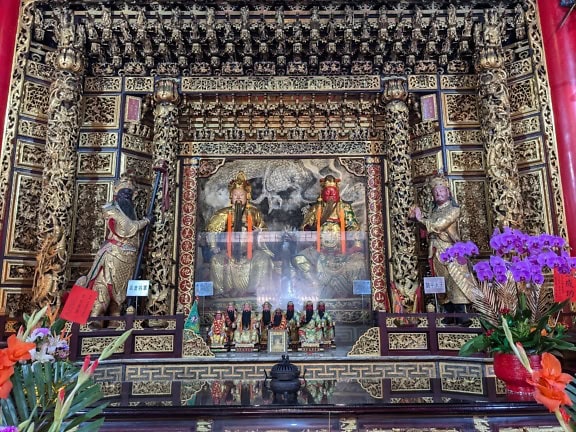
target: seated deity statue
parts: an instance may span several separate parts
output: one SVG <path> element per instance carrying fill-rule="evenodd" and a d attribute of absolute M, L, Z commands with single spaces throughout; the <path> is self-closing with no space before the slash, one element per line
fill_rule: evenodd
<path fill-rule="evenodd" d="M 287 322 L 285 314 L 284 314 L 280 308 L 276 308 L 272 319 L 271 326 L 270 328 L 273 330 L 286 330 L 287 328 Z"/>
<path fill-rule="evenodd" d="M 221 311 L 217 311 L 214 316 L 214 318 L 208 334 L 210 345 L 215 346 L 222 346 L 226 344 L 228 339 L 227 334 L 227 329 L 225 320 L 223 315 Z"/>
<path fill-rule="evenodd" d="M 234 333 L 237 327 L 237 318 L 238 314 L 234 303 L 229 303 L 226 310 L 225 319 L 226 328 L 227 333 L 228 343 L 232 343 L 233 341 Z"/>
<path fill-rule="evenodd" d="M 350 204 L 340 199 L 339 184 L 340 180 L 330 175 L 320 180 L 322 190 L 317 202 L 305 211 L 304 219 L 300 229 L 304 231 L 316 231 L 316 246 L 306 248 L 294 256 L 292 261 L 302 279 L 308 283 L 311 290 L 321 298 L 338 298 L 349 297 L 352 293 L 354 280 L 363 280 L 367 279 L 368 272 L 361 241 L 360 225 Z"/>
<path fill-rule="evenodd" d="M 260 344 L 265 346 L 268 342 L 268 331 L 272 326 L 272 306 L 270 302 L 267 301 L 262 304 L 262 311 L 259 322 L 260 336 Z"/>
<path fill-rule="evenodd" d="M 299 341 L 299 336 L 298 332 L 300 321 L 300 315 L 295 309 L 295 304 L 290 300 L 287 304 L 287 308 L 285 316 L 289 339 L 289 343 L 293 346 L 297 345 Z"/>
<path fill-rule="evenodd" d="M 332 344 L 334 342 L 335 334 L 335 323 L 333 318 L 330 313 L 326 311 L 326 307 L 324 302 L 320 301 L 317 305 L 316 316 L 316 320 L 320 323 L 320 327 L 322 331 L 322 343 L 328 344 Z"/>
<path fill-rule="evenodd" d="M 243 172 L 239 172 L 236 178 L 230 182 L 228 188 L 230 196 L 231 205 L 217 211 L 210 219 L 206 227 L 208 241 L 210 249 L 210 275 L 213 282 L 215 296 L 237 297 L 256 296 L 261 295 L 269 290 L 273 285 L 272 281 L 273 271 L 272 253 L 258 236 L 259 232 L 267 230 L 262 214 L 259 210 L 249 202 L 251 198 L 251 187 Z"/>
<path fill-rule="evenodd" d="M 259 344 L 259 320 L 256 313 L 252 313 L 252 308 L 249 303 L 245 303 L 243 307 L 242 314 L 240 320 L 237 324 L 237 328 L 234 334 L 234 344 Z"/>
<path fill-rule="evenodd" d="M 305 305 L 305 311 L 300 315 L 299 338 L 300 343 L 320 343 L 322 340 L 322 329 L 318 320 L 318 315 L 315 314 L 312 301 L 307 301 Z"/>

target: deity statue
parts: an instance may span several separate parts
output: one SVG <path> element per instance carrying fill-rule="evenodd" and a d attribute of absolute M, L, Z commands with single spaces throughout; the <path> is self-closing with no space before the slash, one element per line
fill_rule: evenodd
<path fill-rule="evenodd" d="M 227 342 L 227 331 L 226 322 L 224 316 L 220 310 L 215 313 L 214 318 L 212 324 L 208 333 L 209 340 L 210 345 L 215 346 L 224 346 Z"/>
<path fill-rule="evenodd" d="M 459 228 L 460 208 L 452 197 L 448 181 L 443 175 L 437 175 L 431 178 L 429 182 L 435 204 L 429 214 L 424 214 L 419 207 L 414 207 L 410 210 L 409 218 L 414 219 L 426 228 L 428 234 L 429 252 L 428 256 L 431 269 L 433 275 L 445 278 L 446 292 L 440 299 L 447 313 L 466 313 L 466 305 L 471 303 L 473 284 L 473 280 L 467 265 L 456 262 L 443 262 L 440 258 L 441 253 L 460 240 Z M 456 320 L 457 323 L 466 325 L 467 321 Z M 444 323 L 453 323 L 449 317 Z"/>
<path fill-rule="evenodd" d="M 83 276 L 77 280 L 76 284 L 96 291 L 98 295 L 91 312 L 91 316 L 119 316 L 126 297 L 127 284 L 134 272 L 140 244 L 140 232 L 152 221 L 148 218 L 138 220 L 132 200 L 135 186 L 131 175 L 123 174 L 114 186 L 114 201 L 103 206 L 103 213 L 108 231 L 107 238 L 98 251 L 91 269 L 87 276 Z M 91 325 L 97 325 L 96 321 Z"/>
<path fill-rule="evenodd" d="M 299 328 L 300 317 L 299 313 L 295 309 L 295 304 L 290 300 L 287 304 L 287 308 L 286 312 L 285 317 L 287 324 L 288 333 L 290 344 L 293 346 L 297 345 L 299 341 L 298 326 Z"/>
<path fill-rule="evenodd" d="M 317 303 L 316 319 L 320 326 L 322 333 L 322 343 L 329 344 L 333 344 L 335 337 L 335 323 L 332 315 L 328 312 L 326 310 L 325 302 L 321 301 Z"/>
<path fill-rule="evenodd" d="M 257 315 L 252 312 L 252 306 L 248 303 L 244 303 L 241 319 L 234 334 L 234 344 L 259 344 L 259 333 L 258 328 L 259 324 Z"/>
<path fill-rule="evenodd" d="M 225 316 L 225 320 L 228 342 L 231 343 L 233 342 L 234 333 L 237 327 L 237 318 L 238 314 L 234 303 L 229 303 L 227 307 Z"/>
<path fill-rule="evenodd" d="M 268 341 L 268 331 L 272 326 L 272 306 L 270 302 L 267 301 L 262 304 L 262 311 L 259 323 L 260 335 L 260 344 L 266 346 Z"/>
<path fill-rule="evenodd" d="M 340 298 L 352 295 L 353 280 L 366 280 L 368 272 L 361 242 L 360 225 L 350 204 L 341 200 L 339 189 L 340 180 L 330 175 L 320 180 L 322 189 L 320 196 L 315 204 L 306 212 L 301 227 L 301 231 L 316 231 L 316 247 L 310 247 L 303 250 L 293 258 L 293 264 L 299 271 L 301 277 L 311 285 L 310 289 L 321 298 Z"/>
<path fill-rule="evenodd" d="M 257 295 L 269 291 L 272 286 L 273 263 L 271 258 L 272 254 L 264 242 L 260 242 L 257 233 L 267 229 L 261 212 L 249 202 L 251 198 L 251 187 L 243 172 L 239 172 L 236 178 L 230 182 L 228 188 L 230 196 L 231 205 L 217 211 L 209 221 L 206 227 L 208 241 L 212 256 L 210 263 L 210 273 L 214 286 L 214 292 L 215 296 L 244 297 L 250 295 Z"/>
<path fill-rule="evenodd" d="M 271 329 L 276 330 L 285 330 L 287 327 L 287 320 L 285 315 L 280 308 L 276 308 L 274 312 L 273 319 L 272 317 Z"/>
<path fill-rule="evenodd" d="M 305 343 L 320 343 L 322 339 L 322 331 L 320 324 L 317 320 L 318 316 L 314 311 L 313 302 L 308 300 L 305 305 L 305 309 L 300 318 L 299 337 L 300 342 Z"/>

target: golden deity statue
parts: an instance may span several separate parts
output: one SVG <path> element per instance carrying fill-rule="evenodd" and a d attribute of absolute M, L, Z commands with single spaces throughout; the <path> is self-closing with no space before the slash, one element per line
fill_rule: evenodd
<path fill-rule="evenodd" d="M 459 227 L 459 222 L 461 210 L 459 206 L 452 197 L 448 181 L 443 175 L 437 175 L 428 180 L 434 200 L 434 206 L 428 214 L 423 213 L 419 207 L 413 207 L 408 216 L 417 221 L 426 228 L 428 235 L 429 253 L 428 255 L 433 276 L 445 277 L 446 293 L 440 299 L 447 313 L 465 313 L 465 305 L 470 304 L 472 296 L 473 280 L 467 265 L 455 261 L 443 262 L 440 258 L 440 254 L 460 240 Z"/>
<path fill-rule="evenodd" d="M 132 200 L 135 186 L 131 176 L 123 174 L 114 186 L 114 201 L 103 206 L 103 214 L 108 231 L 107 237 L 97 253 L 92 267 L 87 276 L 83 276 L 77 280 L 76 284 L 95 290 L 98 294 L 96 301 L 92 309 L 91 316 L 119 316 L 126 297 L 127 284 L 133 274 L 137 259 L 140 243 L 140 233 L 151 221 L 147 218 L 138 220 Z"/>
<path fill-rule="evenodd" d="M 243 297 L 263 294 L 272 288 L 273 263 L 271 258 L 272 254 L 259 238 L 258 233 L 267 229 L 260 210 L 250 203 L 251 195 L 251 188 L 244 173 L 240 172 L 229 184 L 228 188 L 230 196 L 231 205 L 217 211 L 211 218 L 206 227 L 208 242 L 213 255 L 210 262 L 210 273 L 214 286 L 214 296 Z"/>

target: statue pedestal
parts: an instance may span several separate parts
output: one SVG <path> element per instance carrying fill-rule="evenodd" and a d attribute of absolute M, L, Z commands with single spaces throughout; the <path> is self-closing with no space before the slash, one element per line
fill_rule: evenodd
<path fill-rule="evenodd" d="M 226 346 L 222 344 L 210 344 L 209 346 L 211 351 L 214 352 L 225 352 L 228 350 Z"/>
<path fill-rule="evenodd" d="M 258 348 L 255 344 L 251 343 L 236 343 L 236 344 L 232 346 L 231 351 L 240 352 L 257 352 Z"/>
<path fill-rule="evenodd" d="M 306 342 L 302 342 L 300 347 L 298 351 L 310 352 L 314 352 L 323 351 L 319 343 Z"/>

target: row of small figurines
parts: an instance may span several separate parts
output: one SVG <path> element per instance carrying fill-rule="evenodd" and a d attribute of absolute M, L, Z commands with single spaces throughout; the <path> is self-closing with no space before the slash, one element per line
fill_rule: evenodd
<path fill-rule="evenodd" d="M 218 346 L 242 344 L 264 345 L 268 344 L 268 330 L 284 330 L 288 332 L 289 344 L 294 345 L 299 343 L 314 344 L 333 344 L 335 322 L 331 315 L 325 311 L 325 302 L 319 302 L 315 311 L 312 302 L 308 300 L 302 313 L 295 311 L 293 302 L 288 303 L 286 313 L 277 307 L 272 314 L 272 305 L 268 302 L 263 303 L 261 314 L 253 313 L 249 303 L 245 303 L 240 315 L 236 310 L 233 304 L 228 305 L 226 312 L 218 311 L 214 314 L 214 318 L 208 333 L 208 343 L 212 346 Z"/>

